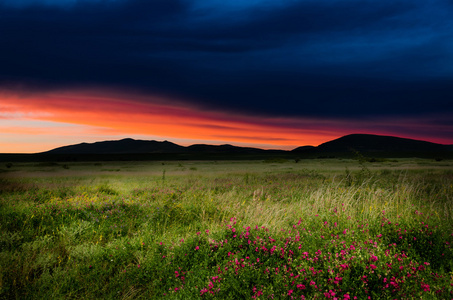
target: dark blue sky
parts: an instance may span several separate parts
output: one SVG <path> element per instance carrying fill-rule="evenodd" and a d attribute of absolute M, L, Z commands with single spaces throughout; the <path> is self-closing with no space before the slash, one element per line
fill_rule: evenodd
<path fill-rule="evenodd" d="M 157 94 L 170 96 L 204 109 L 263 116 L 351 119 L 384 118 L 394 121 L 401 117 L 421 120 L 431 127 L 433 136 L 437 135 L 444 140 L 453 139 L 453 0 L 324 0 L 245 0 L 239 1 L 203 0 L 46 0 L 0 0 L 0 87 L 8 90 L 42 91 L 92 87 L 112 87 L 143 94 Z"/>

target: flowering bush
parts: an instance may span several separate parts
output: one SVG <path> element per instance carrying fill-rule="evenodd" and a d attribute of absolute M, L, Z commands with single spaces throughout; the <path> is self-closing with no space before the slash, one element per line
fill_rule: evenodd
<path fill-rule="evenodd" d="M 178 292 L 193 297 L 197 294 L 204 298 L 272 298 L 307 299 L 320 298 L 345 299 L 420 298 L 439 297 L 453 294 L 453 280 L 447 273 L 452 271 L 451 264 L 438 269 L 434 267 L 424 254 L 431 251 L 421 253 L 405 242 L 391 243 L 393 238 L 390 232 L 401 232 L 401 225 L 396 223 L 390 228 L 386 228 L 390 236 L 375 233 L 383 228 L 367 225 L 368 230 L 356 231 L 348 230 L 351 234 L 345 234 L 340 222 L 336 226 L 336 234 L 332 233 L 329 239 L 322 237 L 323 232 L 316 232 L 316 222 L 309 223 L 310 227 L 304 227 L 304 223 L 301 219 L 289 229 L 273 234 L 265 226 L 245 227 L 239 229 L 234 217 L 224 230 L 211 237 L 198 235 L 176 247 L 170 247 L 174 258 L 168 260 L 168 266 L 182 266 L 182 270 L 187 270 L 185 281 L 176 283 L 182 286 Z M 444 258 L 453 261 L 453 252 L 451 247 L 452 237 L 433 230 L 428 236 L 435 234 L 443 237 L 444 241 L 442 250 Z M 162 292 L 174 290 L 172 285 L 158 285 Z M 412 228 L 416 233 L 425 228 L 424 223 L 418 228 Z M 319 222 L 319 227 L 323 228 L 323 222 Z"/>

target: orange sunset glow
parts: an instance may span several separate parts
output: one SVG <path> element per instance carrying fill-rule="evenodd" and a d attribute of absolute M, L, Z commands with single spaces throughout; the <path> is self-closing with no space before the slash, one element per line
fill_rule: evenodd
<path fill-rule="evenodd" d="M 352 127 L 360 127 L 360 122 L 333 120 L 282 118 L 240 114 L 202 109 L 194 105 L 190 106 L 176 100 L 158 96 L 154 97 L 101 90 L 80 90 L 74 91 L 29 94 L 23 95 L 4 93 L 0 99 L 0 122 L 2 129 L 0 136 L 1 153 L 35 153 L 49 150 L 56 147 L 83 142 L 90 142 L 128 137 L 143 139 L 168 140 L 184 145 L 199 143 L 220 144 L 229 143 L 244 146 L 249 146 L 267 149 L 285 149 L 289 150 L 302 145 L 316 145 L 349 133 Z M 399 124 L 392 123 L 393 128 Z"/>
<path fill-rule="evenodd" d="M 142 96 L 131 97 L 126 95 L 95 92 L 78 91 L 70 93 L 52 93 L 21 97 L 11 95 L 5 96 L 0 99 L 2 132 L 1 152 L 35 153 L 73 142 L 92 141 L 131 136 L 147 139 L 168 139 L 186 144 L 201 142 L 217 144 L 230 143 L 267 148 L 278 148 L 291 149 L 301 144 L 319 144 L 332 137 L 331 135 L 320 135 L 318 131 L 302 128 L 299 120 L 268 118 L 230 114 L 212 111 L 204 111 L 195 107 L 184 106 L 168 99 L 156 97 L 145 103 Z M 26 142 L 18 142 L 18 135 Z"/>

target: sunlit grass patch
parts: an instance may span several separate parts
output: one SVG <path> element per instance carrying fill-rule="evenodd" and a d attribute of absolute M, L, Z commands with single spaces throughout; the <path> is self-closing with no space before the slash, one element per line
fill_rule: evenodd
<path fill-rule="evenodd" d="M 246 162 L 244 170 L 239 163 L 219 164 L 202 162 L 187 164 L 187 170 L 180 172 L 180 166 L 155 164 L 146 167 L 132 166 L 138 169 L 154 168 L 151 174 L 93 175 L 35 178 L 10 178 L 3 180 L 0 201 L 0 277 L 0 298 L 150 298 L 191 299 L 196 298 L 229 299 L 306 298 L 371 299 L 450 299 L 453 295 L 453 256 L 452 252 L 453 230 L 451 172 L 436 169 L 407 171 L 396 170 L 389 164 L 382 169 L 363 171 L 363 166 L 353 166 L 333 173 L 327 162 L 313 164 L 314 168 L 298 163 L 281 162 L 273 171 L 270 164 Z M 67 171 L 77 173 L 84 167 L 72 164 Z M 345 162 L 332 161 L 332 165 L 338 166 Z"/>

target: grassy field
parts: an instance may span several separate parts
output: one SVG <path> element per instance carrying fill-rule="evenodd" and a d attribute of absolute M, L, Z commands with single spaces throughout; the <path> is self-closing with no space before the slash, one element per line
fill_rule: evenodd
<path fill-rule="evenodd" d="M 384 160 L 372 163 L 343 159 L 315 159 L 296 162 L 283 160 L 227 162 L 204 161 L 196 162 L 20 163 L 6 164 L 0 168 L 0 299 L 72 299 L 161 299 L 407 299 L 453 299 L 453 161 L 440 161 L 417 159 Z"/>

